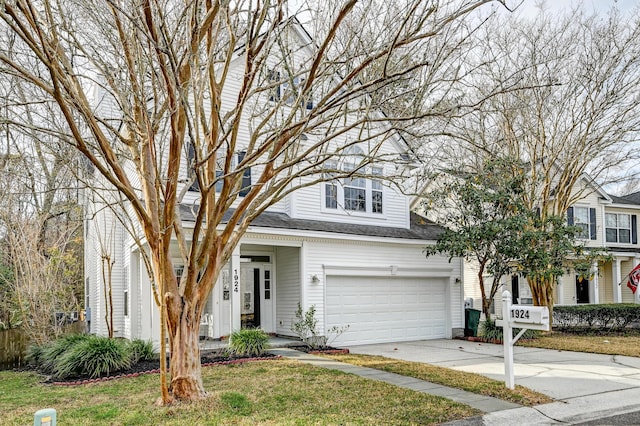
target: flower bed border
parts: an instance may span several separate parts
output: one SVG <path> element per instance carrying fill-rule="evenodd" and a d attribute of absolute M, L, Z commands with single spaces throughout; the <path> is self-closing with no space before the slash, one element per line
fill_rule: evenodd
<path fill-rule="evenodd" d="M 160 372 L 160 369 L 154 369 L 145 371 L 111 376 L 107 376 L 93 379 L 89 379 L 60 382 L 52 382 L 51 384 L 58 386 L 73 386 L 84 385 L 103 382 L 124 378 L 131 378 L 149 374 L 156 374 Z M 231 360 L 211 362 L 202 364 L 202 367 L 221 365 L 241 364 L 256 361 L 273 360 L 283 358 L 279 355 L 269 357 L 259 357 L 243 358 Z"/>

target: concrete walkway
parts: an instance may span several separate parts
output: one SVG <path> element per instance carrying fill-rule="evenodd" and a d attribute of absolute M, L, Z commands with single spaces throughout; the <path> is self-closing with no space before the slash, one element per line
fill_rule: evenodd
<path fill-rule="evenodd" d="M 491 397 L 477 394 L 405 376 L 366 367 L 357 366 L 286 348 L 277 348 L 270 350 L 271 353 L 323 368 L 332 369 L 391 384 L 404 388 L 424 393 L 443 397 L 458 402 L 463 403 L 486 413 L 507 410 L 520 407 L 520 405 Z"/>

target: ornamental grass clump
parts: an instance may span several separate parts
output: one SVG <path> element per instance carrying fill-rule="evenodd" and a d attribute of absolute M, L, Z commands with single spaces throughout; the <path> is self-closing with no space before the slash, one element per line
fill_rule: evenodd
<path fill-rule="evenodd" d="M 486 320 L 481 323 L 480 330 L 480 335 L 488 341 L 503 341 L 503 327 L 496 325 L 494 320 Z M 536 330 L 527 329 L 521 337 L 523 339 L 534 339 L 540 336 L 540 332 Z M 513 338 L 519 333 L 521 329 L 516 328 L 512 329 Z"/>
<path fill-rule="evenodd" d="M 131 363 L 134 364 L 143 361 L 149 361 L 156 360 L 158 357 L 154 350 L 153 343 L 152 341 L 139 339 L 134 339 L 129 343 L 128 347 L 130 358 Z"/>
<path fill-rule="evenodd" d="M 262 329 L 256 328 L 254 329 L 242 329 L 231 334 L 228 350 L 229 350 L 230 354 L 240 356 L 261 356 L 269 347 L 269 337 Z"/>
<path fill-rule="evenodd" d="M 74 345 L 61 356 L 54 369 L 54 375 L 60 378 L 64 378 L 76 376 L 89 376 L 93 378 L 102 376 L 110 373 L 128 368 L 131 364 L 130 353 L 127 346 L 126 341 L 119 339 L 111 339 L 106 337 L 94 336 L 89 336 L 86 340 L 81 341 Z"/>
<path fill-rule="evenodd" d="M 53 374 L 56 370 L 62 356 L 73 347 L 79 343 L 87 340 L 91 336 L 84 334 L 70 334 L 59 338 L 49 344 L 42 347 L 39 359 L 38 369 L 47 374 Z"/>

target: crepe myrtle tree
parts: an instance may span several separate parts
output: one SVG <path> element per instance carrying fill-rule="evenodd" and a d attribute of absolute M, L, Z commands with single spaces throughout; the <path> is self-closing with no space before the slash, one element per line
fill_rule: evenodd
<path fill-rule="evenodd" d="M 201 378 L 198 332 L 202 310 L 220 272 L 252 221 L 264 210 L 298 188 L 341 177 L 365 177 L 371 174 L 371 164 L 386 165 L 388 184 L 406 171 L 406 157 L 384 148 L 388 142 L 403 143 L 388 124 L 428 116 L 459 78 L 451 78 L 460 38 L 475 30 L 464 17 L 490 0 L 437 1 L 404 0 L 391 6 L 379 1 L 333 0 L 296 11 L 309 18 L 306 33 L 289 13 L 288 2 L 152 1 L 107 0 L 103 2 L 30 0 L 0 0 L 0 74 L 16 77 L 33 102 L 57 107 L 68 130 L 50 132 L 79 150 L 107 188 L 112 188 L 144 237 L 146 260 L 161 318 L 161 345 L 168 336 L 170 357 L 169 372 L 161 356 L 161 401 L 198 399 L 206 395 Z M 415 84 L 403 84 L 403 96 L 424 100 L 411 111 L 385 118 L 385 98 L 370 96 L 378 90 L 409 80 Z M 14 106 L 11 125 L 48 129 L 48 120 L 22 121 L 21 105 Z M 184 229 L 180 207 L 188 193 L 194 226 Z M 170 250 L 176 244 L 185 270 L 177 279 Z M 345 159 L 355 144 L 362 147 L 362 155 Z M 446 31 L 452 43 L 443 43 L 439 36 Z M 440 88 L 422 97 L 436 83 Z"/>

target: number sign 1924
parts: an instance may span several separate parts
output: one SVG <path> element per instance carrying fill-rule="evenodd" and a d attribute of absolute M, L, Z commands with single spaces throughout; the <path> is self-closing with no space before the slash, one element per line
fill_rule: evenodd
<path fill-rule="evenodd" d="M 529 310 L 521 309 L 511 309 L 511 318 L 514 319 L 529 319 L 530 317 L 530 312 Z"/>

